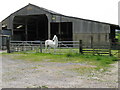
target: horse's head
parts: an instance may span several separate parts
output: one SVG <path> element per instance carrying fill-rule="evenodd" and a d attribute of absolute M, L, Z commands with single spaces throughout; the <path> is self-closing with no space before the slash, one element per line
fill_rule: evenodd
<path fill-rule="evenodd" d="M 56 48 L 58 45 L 58 39 L 56 35 L 54 35 L 53 40 L 55 43 Z"/>
<path fill-rule="evenodd" d="M 55 34 L 52 40 L 53 40 L 53 41 L 57 39 L 57 36 Z"/>

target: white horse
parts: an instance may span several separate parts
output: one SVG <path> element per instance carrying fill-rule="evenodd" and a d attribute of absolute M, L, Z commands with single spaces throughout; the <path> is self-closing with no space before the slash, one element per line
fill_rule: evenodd
<path fill-rule="evenodd" d="M 58 39 L 56 35 L 55 34 L 52 40 L 46 40 L 45 42 L 45 46 L 46 52 L 48 48 L 49 50 L 50 47 L 54 48 L 54 52 L 55 52 L 57 47 L 58 47 Z"/>

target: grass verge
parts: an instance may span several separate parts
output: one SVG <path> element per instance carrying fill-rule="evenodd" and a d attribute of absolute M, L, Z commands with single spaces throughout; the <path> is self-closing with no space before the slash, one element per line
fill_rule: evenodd
<path fill-rule="evenodd" d="M 14 55 L 14 57 L 13 58 L 17 60 L 17 59 L 22 60 L 30 61 L 35 62 L 51 62 L 66 63 L 77 63 L 89 65 L 96 66 L 94 67 L 82 67 L 74 68 L 74 70 L 76 70 L 80 72 L 89 72 L 90 70 L 94 70 L 93 69 L 98 71 L 98 69 L 99 71 L 102 67 L 103 71 L 106 71 L 109 66 L 110 68 L 110 64 L 115 63 L 113 62 L 117 61 L 117 58 L 113 56 L 104 56 L 92 55 L 88 55 L 84 54 L 86 55 L 75 53 L 68 53 L 63 55 L 59 55 L 44 53 L 32 53 L 14 52 L 16 53 L 12 53 L 9 55 Z"/>

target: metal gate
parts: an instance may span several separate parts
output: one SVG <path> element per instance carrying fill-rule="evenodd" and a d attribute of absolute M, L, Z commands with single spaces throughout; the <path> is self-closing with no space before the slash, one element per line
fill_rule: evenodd
<path fill-rule="evenodd" d="M 42 47 L 42 43 L 44 42 L 40 41 L 12 41 L 8 42 L 9 44 L 9 52 L 22 52 L 23 51 L 32 52 L 30 53 L 35 52 L 41 52 L 42 54 L 42 49 L 41 51 Z"/>

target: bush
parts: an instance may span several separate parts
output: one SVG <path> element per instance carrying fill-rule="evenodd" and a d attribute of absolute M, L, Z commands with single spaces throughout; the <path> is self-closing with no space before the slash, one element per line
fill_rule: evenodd
<path fill-rule="evenodd" d="M 67 53 L 66 56 L 69 57 L 73 57 L 73 54 L 71 53 Z"/>

